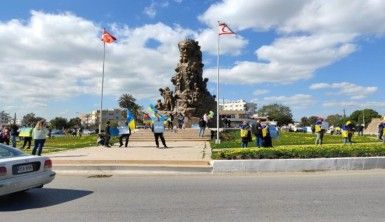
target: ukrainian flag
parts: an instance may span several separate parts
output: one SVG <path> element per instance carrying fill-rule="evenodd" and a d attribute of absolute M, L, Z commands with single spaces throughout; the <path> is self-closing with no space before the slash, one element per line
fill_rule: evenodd
<path fill-rule="evenodd" d="M 135 118 L 133 114 L 130 110 L 127 110 L 127 118 L 128 126 L 131 130 L 136 128 Z"/>

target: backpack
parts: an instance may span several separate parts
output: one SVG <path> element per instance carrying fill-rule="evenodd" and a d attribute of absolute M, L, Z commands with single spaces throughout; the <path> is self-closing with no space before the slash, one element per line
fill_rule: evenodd
<path fill-rule="evenodd" d="M 315 131 L 316 133 L 321 132 L 321 126 L 317 124 L 316 126 L 315 124 Z"/>

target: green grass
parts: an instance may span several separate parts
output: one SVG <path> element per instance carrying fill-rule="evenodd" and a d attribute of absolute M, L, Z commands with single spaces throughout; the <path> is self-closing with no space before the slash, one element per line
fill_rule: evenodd
<path fill-rule="evenodd" d="M 43 149 L 43 153 L 48 153 L 62 151 L 80 148 L 84 148 L 89 147 L 96 146 L 97 136 L 98 135 L 88 135 L 86 136 L 79 137 L 65 136 L 61 137 L 47 138 Z M 117 142 L 118 138 L 114 137 L 113 136 L 110 142 L 113 143 Z M 32 152 L 33 146 L 33 140 L 32 142 L 31 149 L 29 150 L 24 150 L 25 152 L 30 153 Z M 18 147 L 22 146 L 23 142 L 24 141 L 21 141 L 17 143 L 17 147 Z"/>
<path fill-rule="evenodd" d="M 314 145 L 315 141 L 315 134 L 302 133 L 286 132 L 282 132 L 278 138 L 273 140 L 273 147 L 279 146 L 296 145 Z M 240 136 L 239 130 L 233 130 L 229 131 L 226 131 L 221 134 L 221 144 L 215 144 L 213 141 L 210 146 L 214 149 L 231 148 L 235 148 L 240 147 Z M 342 144 L 342 139 L 341 135 L 325 135 L 323 140 L 324 144 Z M 366 143 L 379 142 L 375 138 L 368 136 L 361 136 L 353 135 L 353 143 Z M 253 141 L 249 143 L 249 147 L 255 147 L 256 140 L 253 136 Z"/>

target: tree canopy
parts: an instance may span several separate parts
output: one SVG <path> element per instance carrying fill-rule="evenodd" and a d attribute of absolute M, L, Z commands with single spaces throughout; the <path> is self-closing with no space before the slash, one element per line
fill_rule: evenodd
<path fill-rule="evenodd" d="M 4 111 L 0 111 L 0 119 L 2 119 L 5 123 L 9 123 L 11 121 L 11 117 L 10 114 Z"/>
<path fill-rule="evenodd" d="M 61 129 L 66 128 L 68 123 L 66 118 L 60 117 L 55 117 L 54 119 L 50 120 L 50 127 L 53 129 Z"/>
<path fill-rule="evenodd" d="M 29 127 L 34 127 L 38 121 L 42 120 L 46 120 L 45 119 L 41 117 L 37 117 L 34 113 L 29 113 L 25 115 L 24 115 L 22 119 L 22 125 L 31 126 Z"/>
<path fill-rule="evenodd" d="M 119 107 L 125 109 L 127 109 L 134 113 L 136 115 L 138 114 L 141 108 L 141 106 L 136 103 L 136 99 L 131 95 L 127 93 L 126 93 L 121 96 L 120 97 L 118 101 L 119 103 Z"/>
<path fill-rule="evenodd" d="M 361 110 L 357 110 L 353 112 L 350 116 L 350 119 L 357 124 L 361 124 L 364 123 L 366 127 L 370 122 L 371 122 L 372 118 L 380 118 L 381 116 L 378 112 L 372 109 L 365 109 Z"/>
<path fill-rule="evenodd" d="M 279 126 L 286 125 L 293 122 L 293 116 L 290 108 L 286 106 L 279 104 L 269 104 L 271 105 L 266 105 L 264 106 L 258 110 L 258 114 L 264 116 L 268 116 L 270 120 L 278 121 L 277 122 L 277 123 Z"/>
<path fill-rule="evenodd" d="M 69 128 L 80 127 L 81 125 L 81 119 L 78 117 L 74 117 L 76 118 L 71 118 L 68 122 L 67 127 Z"/>

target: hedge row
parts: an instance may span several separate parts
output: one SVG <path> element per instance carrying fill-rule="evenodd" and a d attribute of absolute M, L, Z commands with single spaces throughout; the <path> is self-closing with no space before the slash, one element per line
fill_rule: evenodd
<path fill-rule="evenodd" d="M 344 157 L 362 157 L 381 156 L 385 156 L 385 144 L 380 143 L 372 144 L 364 144 L 342 145 L 323 145 L 322 147 L 318 146 L 310 145 L 302 145 L 290 147 L 264 148 L 238 148 L 218 150 L 218 151 L 213 150 L 212 155 L 212 159 L 280 159 L 303 158 L 321 158 Z"/>
<path fill-rule="evenodd" d="M 316 134 L 303 133 L 285 132 L 281 132 L 279 137 L 273 140 L 273 147 L 279 146 L 288 145 L 313 145 L 315 142 Z M 240 135 L 239 130 L 228 130 L 221 133 L 221 138 L 222 142 L 219 144 L 215 144 L 214 141 L 210 144 L 213 149 L 218 148 L 231 148 L 240 147 Z M 343 138 L 339 135 L 325 135 L 323 142 L 325 144 L 342 144 Z M 362 143 L 375 142 L 379 141 L 376 138 L 368 136 L 360 136 L 354 135 L 352 139 L 354 143 Z M 255 137 L 253 137 L 253 142 L 249 142 L 249 147 L 255 147 Z"/>

